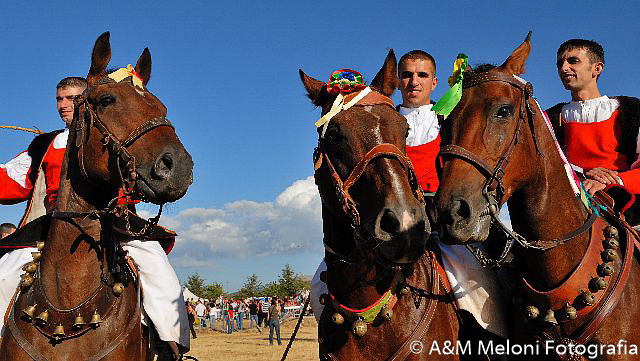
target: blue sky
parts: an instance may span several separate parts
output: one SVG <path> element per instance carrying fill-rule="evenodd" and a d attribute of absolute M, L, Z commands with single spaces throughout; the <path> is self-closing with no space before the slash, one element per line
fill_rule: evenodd
<path fill-rule="evenodd" d="M 433 95 L 436 100 L 447 90 L 445 84 L 457 52 L 466 52 L 472 65 L 485 62 L 501 63 L 532 29 L 532 51 L 524 77 L 532 82 L 543 108 L 569 98 L 556 76 L 555 53 L 560 42 L 575 37 L 598 40 L 606 50 L 606 67 L 599 86 L 604 94 L 638 96 L 640 44 L 636 39 L 640 31 L 637 20 L 640 10 L 636 2 L 535 2 L 535 6 L 521 2 L 451 2 L 444 5 L 426 1 L 389 2 L 383 1 L 322 2 L 320 6 L 298 1 L 254 2 L 127 2 L 118 3 L 33 2 L 3 2 L 0 6 L 0 71 L 2 107 L 0 125 L 17 125 L 52 130 L 63 126 L 55 110 L 55 83 L 64 76 L 87 74 L 91 49 L 99 33 L 111 31 L 112 65 L 134 64 L 144 48 L 149 46 L 154 64 L 149 88 L 164 102 L 182 140 L 195 160 L 195 180 L 186 197 L 167 208 L 163 222 L 182 234 L 170 258 L 181 278 L 198 271 L 207 281 L 221 282 L 228 291 L 239 288 L 247 275 L 255 272 L 263 282 L 274 280 L 284 264 L 289 262 L 296 271 L 311 275 L 322 257 L 319 202 L 312 179 L 311 153 L 317 139 L 313 124 L 319 115 L 306 98 L 297 73 L 298 68 L 324 81 L 334 69 L 350 67 L 360 71 L 369 81 L 379 69 L 389 48 L 393 48 L 398 56 L 412 49 L 425 49 L 437 59 L 440 84 Z M 27 146 L 32 135 L 0 129 L 0 163 L 5 162 Z M 17 221 L 24 206 L 0 206 L 0 220 Z M 142 211 L 156 211 L 150 205 Z"/>

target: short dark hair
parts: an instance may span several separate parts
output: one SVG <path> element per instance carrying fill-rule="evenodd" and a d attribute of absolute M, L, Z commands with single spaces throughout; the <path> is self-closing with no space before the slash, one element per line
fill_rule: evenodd
<path fill-rule="evenodd" d="M 400 75 L 400 72 L 401 64 L 406 61 L 409 60 L 428 60 L 432 63 L 434 68 L 434 73 L 436 69 L 436 62 L 432 55 L 422 50 L 412 50 L 405 54 L 401 57 L 398 63 L 398 71 Z"/>
<path fill-rule="evenodd" d="M 570 39 L 561 44 L 557 52 L 557 57 L 563 53 L 568 50 L 579 49 L 584 49 L 587 51 L 589 60 L 590 60 L 591 64 L 598 62 L 605 63 L 605 59 L 604 50 L 602 46 L 598 43 L 592 40 L 578 39 Z"/>
<path fill-rule="evenodd" d="M 57 90 L 62 88 L 71 86 L 78 87 L 86 88 L 87 86 L 87 82 L 85 78 L 81 77 L 66 77 L 59 81 L 59 82 L 56 87 Z"/>
<path fill-rule="evenodd" d="M 14 224 L 10 223 L 3 223 L 1 224 L 0 225 L 0 234 L 6 234 L 10 232 L 15 231 L 17 228 Z"/>

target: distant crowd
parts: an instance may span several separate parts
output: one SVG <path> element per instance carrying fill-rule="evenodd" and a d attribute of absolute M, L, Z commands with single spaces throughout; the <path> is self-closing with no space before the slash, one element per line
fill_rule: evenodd
<path fill-rule="evenodd" d="M 278 345 L 281 345 L 280 332 L 280 321 L 289 314 L 297 315 L 301 312 L 303 299 L 301 295 L 290 298 L 286 297 L 282 299 L 275 297 L 258 297 L 234 300 L 230 299 L 220 299 L 213 301 L 202 299 L 184 301 L 187 310 L 192 338 L 197 338 L 196 329 L 212 332 L 216 331 L 230 334 L 234 332 L 240 332 L 254 328 L 261 333 L 263 327 L 269 326 L 270 332 L 269 341 L 272 346 L 274 342 L 274 332 Z M 248 320 L 249 328 L 245 327 Z"/>

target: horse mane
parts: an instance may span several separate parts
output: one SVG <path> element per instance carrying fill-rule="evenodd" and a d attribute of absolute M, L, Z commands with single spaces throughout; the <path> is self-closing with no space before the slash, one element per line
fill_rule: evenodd
<path fill-rule="evenodd" d="M 476 65 L 476 67 L 469 68 L 467 71 L 471 73 L 471 75 L 476 74 L 485 73 L 497 67 L 496 65 L 487 63 L 481 63 L 483 64 Z"/>

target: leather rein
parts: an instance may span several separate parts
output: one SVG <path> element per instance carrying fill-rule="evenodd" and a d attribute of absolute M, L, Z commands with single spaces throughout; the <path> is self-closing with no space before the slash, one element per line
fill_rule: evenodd
<path fill-rule="evenodd" d="M 515 147 L 519 141 L 525 119 L 529 122 L 536 150 L 541 153 L 533 126 L 536 113 L 530 99 L 533 95 L 533 86 L 530 82 L 526 82 L 513 75 L 508 75 L 498 72 L 488 72 L 473 75 L 463 80 L 463 89 L 471 88 L 487 82 L 504 82 L 520 90 L 519 112 L 516 116 L 516 128 L 508 146 L 494 167 L 492 167 L 477 155 L 461 146 L 452 144 L 443 146 L 437 156 L 436 161 L 437 170 L 440 174 L 444 163 L 451 159 L 458 158 L 475 167 L 486 179 L 481 191 L 487 202 L 487 210 L 492 219 L 507 236 L 507 242 L 498 259 L 493 259 L 479 248 L 471 245 L 466 246 L 470 251 L 476 257 L 483 267 L 500 267 L 509 262 L 508 258 L 509 252 L 515 242 L 527 249 L 534 249 L 545 251 L 563 244 L 590 229 L 597 218 L 595 212 L 590 215 L 583 225 L 559 239 L 548 241 L 528 241 L 521 235 L 507 227 L 499 218 L 499 212 L 501 201 L 505 194 L 505 188 L 503 182 L 509 160 Z"/>

